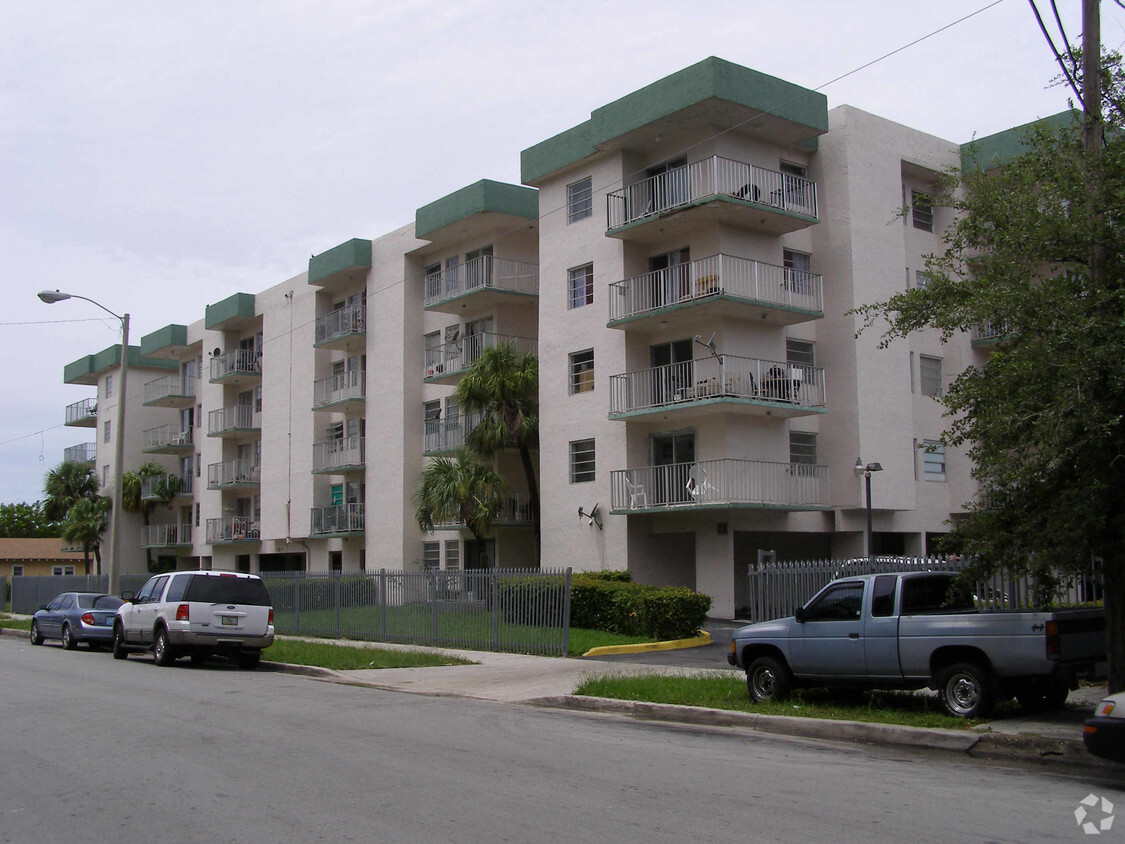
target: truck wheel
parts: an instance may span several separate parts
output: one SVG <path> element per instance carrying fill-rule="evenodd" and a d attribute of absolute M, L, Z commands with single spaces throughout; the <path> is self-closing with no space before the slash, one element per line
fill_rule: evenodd
<path fill-rule="evenodd" d="M 974 663 L 956 663 L 942 670 L 937 677 L 937 689 L 943 709 L 951 716 L 963 718 L 986 716 L 991 710 L 994 703 L 989 674 L 987 670 Z"/>
<path fill-rule="evenodd" d="M 792 679 L 787 668 L 783 662 L 773 657 L 763 656 L 754 660 L 747 670 L 747 685 L 750 698 L 754 703 L 782 700 L 788 695 L 792 685 Z"/>

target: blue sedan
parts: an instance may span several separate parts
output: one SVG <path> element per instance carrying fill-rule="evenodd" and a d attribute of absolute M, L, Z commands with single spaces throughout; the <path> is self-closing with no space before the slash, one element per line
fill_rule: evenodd
<path fill-rule="evenodd" d="M 118 596 L 100 593 L 66 592 L 58 595 L 34 614 L 30 630 L 30 640 L 33 645 L 40 645 L 47 639 L 59 639 L 65 649 L 74 650 L 79 642 L 87 642 L 91 648 L 98 648 L 103 643 L 110 644 L 113 636 L 113 626 L 117 608 L 124 602 Z"/>

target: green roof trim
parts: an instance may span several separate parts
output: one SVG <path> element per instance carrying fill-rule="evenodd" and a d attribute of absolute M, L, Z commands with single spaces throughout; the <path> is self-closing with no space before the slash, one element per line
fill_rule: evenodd
<path fill-rule="evenodd" d="M 255 298 L 253 294 L 237 293 L 215 304 L 206 306 L 205 313 L 205 328 L 209 330 L 222 328 L 224 323 L 236 318 L 247 319 L 254 317 L 255 313 Z"/>
<path fill-rule="evenodd" d="M 187 326 L 178 324 L 171 324 L 163 328 L 142 337 L 140 348 L 142 354 L 147 355 L 153 354 L 163 349 L 173 346 L 187 346 Z"/>
<path fill-rule="evenodd" d="M 815 136 L 828 132 L 827 97 L 822 94 L 715 57 L 711 57 L 593 111 L 590 120 L 521 152 L 521 180 L 529 184 L 594 154 L 599 145 L 696 104 L 715 98 L 769 114 L 808 129 L 811 136 L 804 144 L 815 150 Z"/>
<path fill-rule="evenodd" d="M 116 344 L 94 354 L 85 356 L 64 366 L 64 383 L 90 384 L 96 382 L 96 376 L 105 371 L 118 367 L 120 363 L 121 345 Z M 146 368 L 179 371 L 179 362 L 148 358 L 143 355 L 140 347 L 129 345 L 128 361 L 130 368 Z"/>
<path fill-rule="evenodd" d="M 990 135 L 961 145 L 961 167 L 963 172 L 982 170 L 986 171 L 1003 166 L 1028 151 L 1030 147 L 1027 140 L 1030 133 L 1034 128 L 1041 125 L 1053 132 L 1067 128 L 1080 129 L 1082 113 L 1077 110 L 1068 110 L 1063 112 Z"/>
<path fill-rule="evenodd" d="M 317 284 L 339 273 L 354 269 L 367 268 L 372 267 L 372 240 L 354 238 L 309 259 L 308 284 Z"/>
<path fill-rule="evenodd" d="M 538 191 L 533 188 L 485 179 L 465 187 L 416 210 L 415 237 L 422 239 L 444 228 L 477 214 L 493 213 L 533 220 L 539 219 Z"/>

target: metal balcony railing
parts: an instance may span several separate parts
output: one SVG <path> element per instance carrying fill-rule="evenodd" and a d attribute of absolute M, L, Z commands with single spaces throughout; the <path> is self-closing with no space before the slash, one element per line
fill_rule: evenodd
<path fill-rule="evenodd" d="M 214 518 L 206 520 L 206 543 L 215 543 L 260 540 L 260 524 L 258 520 L 250 517 L 237 517 Z"/>
<path fill-rule="evenodd" d="M 191 473 L 183 475 L 165 474 L 142 478 L 141 498 L 145 500 L 165 500 L 180 496 L 192 496 L 194 477 Z"/>
<path fill-rule="evenodd" d="M 312 508 L 310 522 L 310 534 L 314 536 L 347 533 L 364 532 L 364 504 L 353 503 Z"/>
<path fill-rule="evenodd" d="M 511 343 L 517 352 L 524 353 L 537 354 L 537 339 L 490 333 L 471 335 L 424 351 L 424 369 L 425 377 L 435 377 L 468 371 L 484 349 L 494 348 L 504 343 Z"/>
<path fill-rule="evenodd" d="M 147 429 L 142 432 L 142 450 L 150 450 L 167 447 L 188 447 L 193 444 L 192 429 L 182 430 L 177 426 L 167 424 L 155 428 Z"/>
<path fill-rule="evenodd" d="M 319 344 L 331 341 L 338 338 L 366 333 L 366 308 L 364 304 L 346 306 L 341 309 L 335 310 L 317 319 L 315 324 L 314 343 Z"/>
<path fill-rule="evenodd" d="M 739 357 L 731 355 L 720 355 L 610 376 L 610 414 L 619 414 L 661 407 L 682 402 L 721 398 L 729 398 L 771 403 L 785 403 L 807 407 L 823 407 L 825 403 L 825 378 L 824 369 L 782 362 Z"/>
<path fill-rule="evenodd" d="M 688 509 L 704 506 L 744 506 L 787 509 L 826 509 L 829 505 L 829 472 L 827 466 L 726 458 L 722 459 L 611 471 L 611 503 L 614 510 L 637 511 L 671 507 Z"/>
<path fill-rule="evenodd" d="M 480 422 L 480 414 L 460 415 L 454 414 L 444 419 L 429 419 L 424 421 L 424 451 L 433 452 L 454 450 L 465 446 L 469 432 Z"/>
<path fill-rule="evenodd" d="M 260 465 L 250 460 L 244 460 L 235 459 L 208 465 L 208 477 L 207 484 L 209 489 L 229 486 L 244 485 L 248 486 L 260 484 Z"/>
<path fill-rule="evenodd" d="M 425 279 L 424 307 L 479 289 L 489 288 L 501 291 L 529 295 L 538 295 L 539 285 L 539 274 L 538 265 L 494 256 L 481 256 L 458 266 L 427 275 Z"/>
<path fill-rule="evenodd" d="M 350 400 L 363 400 L 365 396 L 366 379 L 364 370 L 350 370 L 314 382 L 314 407 L 321 407 L 331 405 Z"/>
<path fill-rule="evenodd" d="M 192 541 L 192 524 L 152 524 L 143 526 L 141 544 L 145 547 L 165 547 L 190 545 Z"/>
<path fill-rule="evenodd" d="M 816 184 L 808 179 L 763 168 L 717 155 L 643 180 L 607 195 L 608 229 L 614 229 L 695 201 L 721 195 L 732 197 L 779 210 L 817 218 Z"/>
<path fill-rule="evenodd" d="M 65 415 L 65 425 L 96 424 L 97 414 L 97 400 L 94 398 L 88 398 L 81 401 L 66 406 Z"/>
<path fill-rule="evenodd" d="M 365 465 L 365 438 L 357 436 L 350 436 L 314 444 L 313 449 L 313 472 L 327 472 L 344 467 L 357 467 Z"/>
<path fill-rule="evenodd" d="M 249 405 L 235 405 L 208 412 L 208 436 L 214 436 L 233 431 L 246 430 L 257 430 L 261 428 L 254 407 Z"/>
<path fill-rule="evenodd" d="M 703 301 L 717 294 L 785 308 L 823 312 L 822 277 L 818 274 L 722 254 L 717 255 L 651 272 L 610 284 L 609 307 L 609 321 L 624 319 L 666 307 Z"/>
<path fill-rule="evenodd" d="M 144 388 L 144 402 L 148 404 L 172 397 L 181 398 L 193 398 L 196 394 L 196 376 L 185 374 L 177 374 L 162 377 L 145 383 Z"/>
<path fill-rule="evenodd" d="M 530 501 L 526 492 L 517 491 L 509 493 L 494 523 L 501 526 L 526 526 L 532 524 L 533 518 Z M 447 529 L 467 527 L 463 519 L 435 523 L 435 527 Z"/>
<path fill-rule="evenodd" d="M 210 380 L 215 381 L 234 375 L 260 375 L 261 356 L 258 351 L 246 349 L 239 349 L 210 358 Z"/>
<path fill-rule="evenodd" d="M 63 454 L 63 458 L 64 462 L 95 462 L 96 458 L 96 442 L 88 442 L 65 448 Z"/>

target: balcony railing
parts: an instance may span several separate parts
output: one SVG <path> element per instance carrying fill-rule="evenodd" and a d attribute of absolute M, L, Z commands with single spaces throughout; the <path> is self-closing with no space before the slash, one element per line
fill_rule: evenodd
<path fill-rule="evenodd" d="M 537 339 L 490 333 L 483 333 L 468 336 L 424 351 L 424 372 L 426 378 L 437 378 L 468 371 L 484 349 L 494 348 L 504 343 L 511 343 L 517 352 L 537 354 Z"/>
<path fill-rule="evenodd" d="M 820 313 L 823 309 L 822 278 L 817 274 L 723 254 L 673 266 L 610 284 L 609 320 L 613 322 L 667 307 L 703 301 L 718 295 L 779 307 Z"/>
<path fill-rule="evenodd" d="M 427 419 L 424 423 L 424 452 L 431 453 L 454 450 L 465 446 L 469 432 L 480 422 L 480 414 L 472 414 L 464 416 L 454 414 L 444 419 Z"/>
<path fill-rule="evenodd" d="M 527 493 L 517 491 L 509 494 L 495 520 L 495 526 L 527 526 L 532 524 L 533 520 L 531 505 Z M 443 529 L 458 529 L 467 527 L 463 519 L 459 519 L 436 523 L 434 528 Z"/>
<path fill-rule="evenodd" d="M 144 404 L 155 404 L 168 399 L 178 399 L 187 400 L 194 399 L 196 392 L 196 376 L 185 374 L 177 374 L 162 377 L 145 383 L 144 388 Z"/>
<path fill-rule="evenodd" d="M 188 497 L 193 494 L 193 488 L 194 476 L 189 473 L 184 475 L 164 474 L 142 478 L 141 496 L 142 500 L 153 500 L 158 501 L 169 500 L 178 496 Z"/>
<path fill-rule="evenodd" d="M 65 424 L 71 426 L 95 426 L 97 421 L 97 400 L 93 398 L 88 398 L 81 401 L 68 405 L 65 411 Z"/>
<path fill-rule="evenodd" d="M 210 358 L 210 381 L 215 382 L 235 375 L 249 375 L 260 376 L 261 355 L 258 351 L 247 349 L 238 349 Z"/>
<path fill-rule="evenodd" d="M 823 369 L 783 362 L 739 357 L 731 355 L 720 355 L 610 376 L 610 414 L 622 414 L 663 407 L 682 402 L 722 399 L 731 399 L 770 404 L 781 403 L 807 407 L 823 407 L 825 403 L 825 378 Z"/>
<path fill-rule="evenodd" d="M 330 473 L 334 470 L 348 468 L 357 468 L 365 465 L 365 438 L 357 436 L 350 436 L 314 444 L 313 449 L 313 472 L 320 473 Z"/>
<path fill-rule="evenodd" d="M 249 405 L 235 405 L 208 412 L 208 436 L 220 436 L 224 434 L 239 431 L 253 431 L 260 430 L 260 426 L 254 406 Z"/>
<path fill-rule="evenodd" d="M 192 541 L 192 524 L 152 524 L 143 526 L 141 543 L 143 547 L 166 547 L 190 545 Z"/>
<path fill-rule="evenodd" d="M 206 519 L 206 540 L 208 544 L 244 541 L 256 541 L 260 539 L 260 524 L 258 520 L 248 517 L 227 517 Z"/>
<path fill-rule="evenodd" d="M 247 486 L 256 486 L 260 484 L 261 466 L 251 460 L 240 460 L 236 459 L 208 465 L 208 489 L 215 489 L 224 487 Z"/>
<path fill-rule="evenodd" d="M 817 218 L 816 183 L 802 177 L 769 170 L 719 156 L 712 157 L 648 178 L 607 195 L 609 229 L 620 227 L 649 216 L 713 196 L 727 196 L 779 210 Z"/>
<path fill-rule="evenodd" d="M 78 462 L 80 463 L 96 461 L 96 442 L 88 442 L 65 448 L 63 454 L 63 458 L 64 462 Z"/>
<path fill-rule="evenodd" d="M 341 309 L 332 311 L 316 320 L 315 327 L 314 344 L 321 344 L 345 337 L 366 334 L 366 305 L 360 304 L 347 306 Z"/>
<path fill-rule="evenodd" d="M 494 256 L 481 256 L 454 267 L 425 276 L 424 307 L 481 289 L 488 288 L 499 291 L 534 296 L 539 294 L 539 274 L 538 265 Z"/>
<path fill-rule="evenodd" d="M 722 507 L 726 506 L 787 509 L 829 509 L 829 474 L 827 466 L 726 458 L 722 459 L 611 471 L 611 509 L 632 512 L 669 508 Z"/>
<path fill-rule="evenodd" d="M 972 345 L 993 343 L 1009 337 L 1013 334 L 1008 327 L 1002 323 L 986 323 L 972 329 L 970 333 Z"/>
<path fill-rule="evenodd" d="M 364 532 L 364 504 L 354 503 L 311 508 L 310 535 L 315 536 Z"/>
<path fill-rule="evenodd" d="M 153 451 L 161 449 L 166 449 L 174 451 L 185 450 L 191 450 L 193 438 L 191 429 L 182 430 L 177 426 L 167 424 L 155 428 L 147 429 L 142 432 L 142 451 Z"/>
<path fill-rule="evenodd" d="M 366 378 L 364 370 L 351 370 L 314 382 L 314 407 L 324 407 L 350 401 L 363 401 L 365 397 Z"/>

